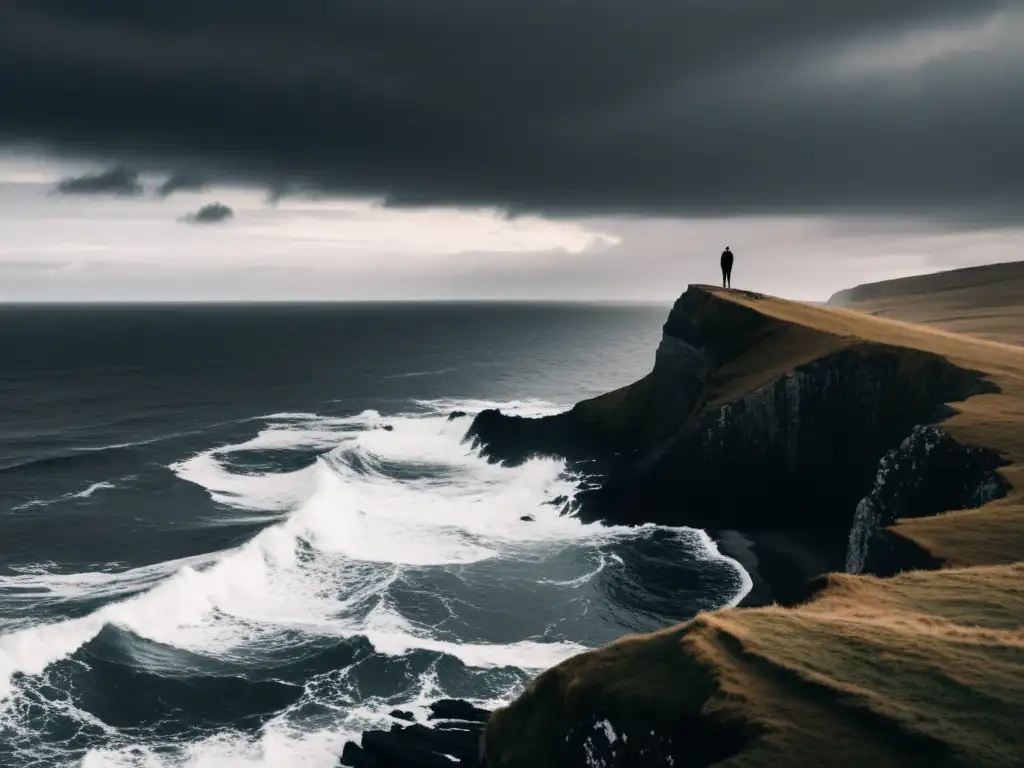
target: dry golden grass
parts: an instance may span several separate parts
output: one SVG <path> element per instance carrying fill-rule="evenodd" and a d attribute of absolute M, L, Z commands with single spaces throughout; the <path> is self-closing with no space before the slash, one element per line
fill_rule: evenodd
<path fill-rule="evenodd" d="M 739 752 L 715 765 L 743 768 L 758 766 L 1024 766 L 1024 495 L 1024 346 L 1024 319 L 1019 302 L 1010 301 L 1000 284 L 1024 277 L 1024 264 L 980 274 L 972 270 L 877 288 L 870 306 L 824 307 L 710 288 L 723 302 L 743 306 L 770 319 L 756 345 L 715 374 L 718 402 L 752 389 L 782 371 L 845 345 L 874 343 L 938 353 L 961 367 L 986 373 L 1000 390 L 956 404 L 958 413 L 942 425 L 960 441 L 996 450 L 1010 463 L 1001 471 L 1012 487 L 1007 497 L 981 508 L 900 522 L 893 532 L 919 544 L 950 567 L 941 571 L 909 572 L 887 580 L 865 576 L 829 575 L 810 602 L 795 608 L 728 609 L 649 635 L 625 638 L 605 648 L 577 656 L 541 675 L 514 704 L 496 713 L 487 727 L 488 755 L 495 765 L 510 768 L 555 768 L 566 729 L 596 710 L 607 715 L 638 716 L 666 733 L 696 719 L 715 727 L 731 727 Z M 627 387 L 607 397 L 616 403 L 631 395 Z M 896 319 L 897 310 L 928 325 Z M 913 301 L 901 306 L 900 290 L 909 291 Z"/>
<path fill-rule="evenodd" d="M 733 737 L 742 750 L 715 765 L 733 768 L 756 766 L 1018 766 L 1024 758 L 1021 725 L 1024 720 L 1024 565 L 903 574 L 890 580 L 835 575 L 817 599 L 799 608 L 727 609 L 651 635 L 625 638 L 603 649 L 575 657 L 540 676 L 517 702 L 494 715 L 487 731 L 488 755 L 495 765 L 557 768 L 557 741 L 596 706 L 603 716 L 645 713 L 645 727 L 671 734 L 676 723 L 703 717 L 710 723 L 734 723 Z"/>
<path fill-rule="evenodd" d="M 973 335 L 1013 344 L 1024 344 L 1024 261 L 977 267 L 860 286 L 837 295 L 832 299 L 852 309 L 884 317 L 940 327 L 946 330 Z"/>
<path fill-rule="evenodd" d="M 797 609 L 729 610 L 702 619 L 724 652 L 717 655 L 722 697 L 743 711 L 745 717 L 763 723 L 764 735 L 728 765 L 814 764 L 827 754 L 826 764 L 845 765 L 934 763 L 979 766 L 1014 766 L 1024 759 L 1021 725 L 1024 720 L 1024 565 L 903 574 L 890 580 L 834 575 L 819 598 Z M 864 756 L 861 744 L 871 744 L 871 759 Z M 806 727 L 809 715 L 819 721 L 813 730 Z M 851 751 L 845 755 L 835 753 L 841 744 Z M 759 695 L 750 696 L 752 677 Z"/>

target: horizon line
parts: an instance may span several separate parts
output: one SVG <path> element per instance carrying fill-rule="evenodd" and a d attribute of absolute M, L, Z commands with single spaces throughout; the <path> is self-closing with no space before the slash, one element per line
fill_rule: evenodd
<path fill-rule="evenodd" d="M 561 304 L 670 305 L 675 299 L 532 298 L 454 297 L 414 297 L 410 298 L 335 299 L 122 299 L 0 300 L 0 307 L 87 306 L 183 306 L 206 305 L 322 305 L 357 304 Z"/>

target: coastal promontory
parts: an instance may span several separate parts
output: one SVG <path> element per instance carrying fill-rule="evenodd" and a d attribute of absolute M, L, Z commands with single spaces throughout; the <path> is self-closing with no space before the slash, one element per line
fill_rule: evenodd
<path fill-rule="evenodd" d="M 511 768 L 646 766 L 892 765 L 1011 766 L 1024 763 L 1024 495 L 1024 326 L 1015 334 L 1000 302 L 1006 276 L 991 291 L 969 274 L 954 288 L 969 317 L 952 333 L 917 285 L 912 303 L 918 324 L 841 298 L 848 306 L 805 304 L 739 291 L 691 285 L 671 309 L 651 373 L 636 383 L 545 419 L 515 419 L 494 411 L 479 413 L 469 434 L 493 460 L 515 462 L 539 452 L 585 461 L 598 478 L 578 499 L 577 515 L 619 524 L 661 523 L 706 528 L 750 570 L 756 586 L 744 607 L 699 614 L 694 620 L 573 657 L 537 677 L 516 701 L 492 715 L 483 737 L 487 765 Z M 1024 264 L 1001 267 L 1024 287 Z M 882 291 L 889 305 L 898 305 L 898 285 Z"/>

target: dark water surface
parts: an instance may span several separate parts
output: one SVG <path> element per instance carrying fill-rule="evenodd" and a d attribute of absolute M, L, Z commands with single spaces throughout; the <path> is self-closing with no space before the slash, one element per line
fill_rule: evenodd
<path fill-rule="evenodd" d="M 701 533 L 685 529 L 585 527 L 547 501 L 573 493 L 579 478 L 559 460 L 538 459 L 516 468 L 489 465 L 461 440 L 470 419 L 447 420 L 449 412 L 495 406 L 525 414 L 547 413 L 636 379 L 650 369 L 667 308 L 544 304 L 369 304 L 361 305 L 253 305 L 0 307 L 0 766 L 334 766 L 344 744 L 398 706 L 419 712 L 432 698 L 457 695 L 493 705 L 511 698 L 534 673 L 574 653 L 629 632 L 652 629 L 734 599 L 747 583 L 731 562 L 720 558 Z"/>

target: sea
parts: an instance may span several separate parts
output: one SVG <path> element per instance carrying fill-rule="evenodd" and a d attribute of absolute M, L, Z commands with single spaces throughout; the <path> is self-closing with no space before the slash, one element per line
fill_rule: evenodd
<path fill-rule="evenodd" d="M 653 630 L 741 600 L 750 578 L 699 529 L 586 525 L 573 516 L 573 496 L 590 479 L 586 469 L 549 456 L 512 467 L 488 462 L 465 437 L 474 413 L 491 406 L 520 415 L 545 415 L 635 380 L 650 370 L 667 306 L 499 303 L 0 306 L 0 766 L 319 768 L 336 765 L 345 743 L 369 729 L 388 727 L 394 708 L 425 718 L 430 701 L 456 696 L 490 708 L 511 701 L 540 670 L 629 633 Z"/>

